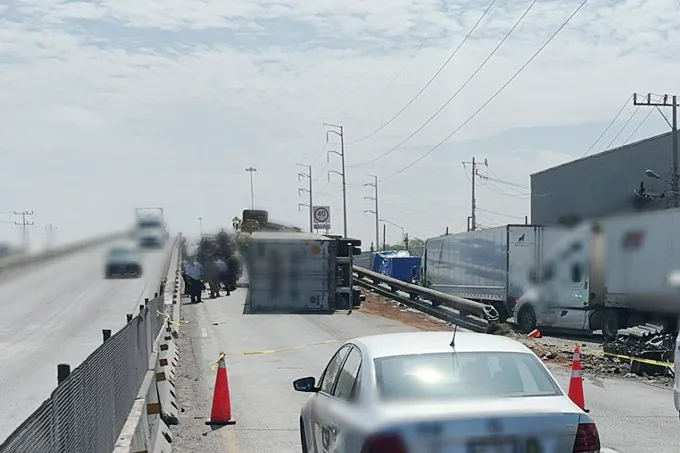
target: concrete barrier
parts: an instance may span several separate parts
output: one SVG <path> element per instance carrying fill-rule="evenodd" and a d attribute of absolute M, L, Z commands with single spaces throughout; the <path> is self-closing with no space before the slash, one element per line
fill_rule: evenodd
<path fill-rule="evenodd" d="M 9 270 L 14 270 L 29 265 L 47 261 L 58 257 L 62 257 L 82 250 L 91 247 L 122 239 L 128 236 L 130 232 L 118 232 L 73 243 L 49 250 L 33 254 L 23 254 L 10 256 L 0 260 L 0 273 Z"/>
<path fill-rule="evenodd" d="M 171 256 L 163 291 L 164 301 L 164 316 L 167 320 L 154 342 L 152 354 L 149 361 L 149 368 L 129 416 L 114 447 L 113 453 L 171 453 L 173 439 L 168 425 L 177 424 L 179 411 L 174 381 L 179 355 L 173 336 L 178 334 L 181 287 L 181 275 L 179 271 L 180 255 L 177 239 Z"/>

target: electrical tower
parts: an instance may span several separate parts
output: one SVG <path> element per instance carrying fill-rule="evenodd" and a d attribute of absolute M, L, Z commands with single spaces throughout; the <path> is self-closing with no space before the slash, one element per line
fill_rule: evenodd
<path fill-rule="evenodd" d="M 330 154 L 332 153 L 341 156 L 342 171 L 338 172 L 333 170 L 329 170 L 328 175 L 328 179 L 330 182 L 330 174 L 335 173 L 342 176 L 343 207 L 343 220 L 344 238 L 347 238 L 347 209 L 346 186 L 345 152 L 344 147 L 344 130 L 343 126 L 326 123 L 322 123 L 327 127 L 332 127 L 340 130 L 339 131 L 333 130 L 326 130 L 326 144 L 328 141 L 328 134 L 331 133 L 338 135 L 340 137 L 341 147 L 341 152 L 333 151 L 327 151 L 327 162 L 330 162 Z"/>
<path fill-rule="evenodd" d="M 20 221 L 15 221 L 15 225 L 22 227 L 22 239 L 25 253 L 29 251 L 29 245 L 28 226 L 33 226 L 34 222 L 26 218 L 34 215 L 34 211 L 15 211 L 12 213 L 16 216 L 20 216 L 22 220 Z"/>
<path fill-rule="evenodd" d="M 365 184 L 364 183 L 364 187 L 370 187 L 374 188 L 374 197 L 364 197 L 365 200 L 374 200 L 374 209 L 364 211 L 367 213 L 373 213 L 375 217 L 375 247 L 376 251 L 380 249 L 379 244 L 380 233 L 379 232 L 379 213 L 378 190 L 378 177 L 374 175 L 367 175 L 373 178 L 374 182 Z"/>
<path fill-rule="evenodd" d="M 50 249 L 53 246 L 54 242 L 54 233 L 57 229 L 58 228 L 51 223 L 49 223 L 49 224 L 45 226 L 46 234 L 46 248 Z"/>
<path fill-rule="evenodd" d="M 656 95 L 653 101 L 651 93 L 639 97 L 634 92 L 633 97 L 633 105 L 638 106 L 649 106 L 654 107 L 660 110 L 659 107 L 672 107 L 672 171 L 671 188 L 673 199 L 673 206 L 678 208 L 679 204 L 679 184 L 678 161 L 678 141 L 677 118 L 677 110 L 678 104 L 676 95 Z"/>
<path fill-rule="evenodd" d="M 474 157 L 473 157 L 471 162 L 462 162 L 464 167 L 469 163 L 472 167 L 472 175 L 471 182 L 472 186 L 471 191 L 471 215 L 468 219 L 468 231 L 473 231 L 477 229 L 476 212 L 476 186 L 475 181 L 477 177 L 482 178 L 486 178 L 482 175 L 478 173 L 478 167 L 479 163 L 477 163 Z M 488 167 L 488 163 L 487 159 L 484 159 L 484 166 Z"/>
<path fill-rule="evenodd" d="M 304 203 L 299 203 L 298 208 L 306 206 L 310 207 L 309 208 L 309 224 L 310 232 L 313 232 L 313 187 L 312 166 L 310 165 L 297 164 L 297 165 L 305 167 L 308 169 L 308 173 L 298 173 L 298 179 L 299 183 L 302 179 L 306 178 L 309 180 L 309 184 L 308 188 L 301 188 L 297 190 L 299 195 L 304 192 L 308 192 L 309 196 L 308 204 Z"/>

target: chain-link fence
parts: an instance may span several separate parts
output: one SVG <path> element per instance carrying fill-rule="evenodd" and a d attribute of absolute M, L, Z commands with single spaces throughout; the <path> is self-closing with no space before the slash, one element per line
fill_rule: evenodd
<path fill-rule="evenodd" d="M 52 393 L 50 397 L 0 445 L 0 453 L 110 453 L 132 408 L 146 373 L 154 364 L 149 363 L 153 350 L 153 344 L 160 332 L 165 320 L 164 288 L 166 283 L 162 281 L 157 297 L 150 301 L 126 326 L 109 338 L 63 380 Z M 172 255 L 171 250 L 168 260 L 164 269 L 168 269 Z"/>

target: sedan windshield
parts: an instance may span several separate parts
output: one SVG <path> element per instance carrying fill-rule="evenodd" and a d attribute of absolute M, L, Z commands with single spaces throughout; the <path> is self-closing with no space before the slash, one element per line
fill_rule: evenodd
<path fill-rule="evenodd" d="M 109 259 L 114 260 L 133 260 L 136 258 L 136 254 L 134 251 L 126 249 L 114 249 L 109 252 Z"/>
<path fill-rule="evenodd" d="M 378 390 L 381 398 L 385 400 L 430 399 L 465 399 L 546 396 L 554 396 L 562 393 L 552 378 L 533 355 L 525 353 L 485 352 L 474 352 L 454 353 L 445 353 L 421 354 L 383 357 L 375 359 Z"/>

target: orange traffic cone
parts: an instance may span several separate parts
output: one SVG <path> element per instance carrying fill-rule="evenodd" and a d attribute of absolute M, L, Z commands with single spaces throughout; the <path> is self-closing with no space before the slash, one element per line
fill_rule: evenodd
<path fill-rule="evenodd" d="M 215 385 L 210 419 L 205 422 L 209 425 L 230 425 L 235 423 L 231 416 L 231 409 L 229 387 L 225 359 L 225 354 L 221 353 L 219 358 L 216 364 L 218 365 Z"/>
<path fill-rule="evenodd" d="M 538 329 L 534 329 L 528 334 L 527 335 L 528 337 L 533 338 L 540 338 L 542 337 L 542 333 Z"/>
<path fill-rule="evenodd" d="M 568 391 L 568 397 L 584 411 L 589 413 L 589 410 L 585 408 L 585 402 L 583 384 L 582 369 L 580 355 L 580 349 L 578 345 L 575 346 L 573 358 L 571 376 Z"/>

